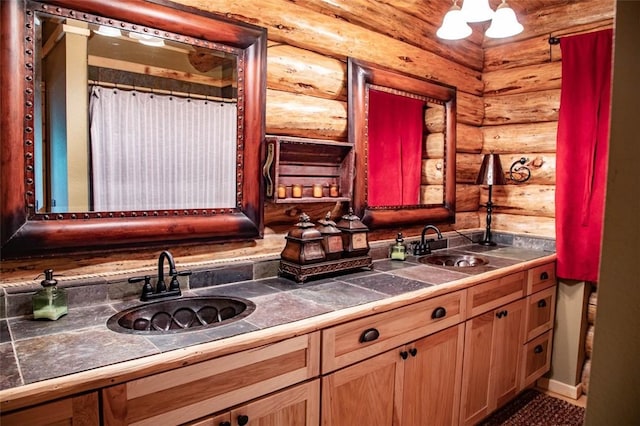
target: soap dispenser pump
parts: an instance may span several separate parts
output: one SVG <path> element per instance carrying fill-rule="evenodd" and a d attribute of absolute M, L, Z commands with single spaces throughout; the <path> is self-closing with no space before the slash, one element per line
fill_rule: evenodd
<path fill-rule="evenodd" d="M 398 260 L 405 261 L 407 252 L 404 242 L 403 234 L 401 232 L 397 234 L 396 241 L 390 248 L 390 258 L 393 260 Z"/>
<path fill-rule="evenodd" d="M 53 277 L 53 269 L 48 269 L 44 271 L 45 279 L 41 281 L 42 288 L 33 295 L 32 303 L 33 309 L 33 315 L 34 319 L 43 319 L 56 320 L 68 313 L 67 302 L 67 295 L 65 290 L 57 288 L 57 281 Z"/>

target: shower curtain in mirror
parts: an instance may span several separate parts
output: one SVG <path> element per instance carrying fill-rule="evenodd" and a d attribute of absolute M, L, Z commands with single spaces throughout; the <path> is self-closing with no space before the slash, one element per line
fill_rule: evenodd
<path fill-rule="evenodd" d="M 606 178 L 610 115 L 612 30 L 603 31 L 561 38 L 562 66 L 562 85 L 557 140 L 556 177 L 556 225 L 557 275 L 563 278 L 596 282 L 598 280 Z"/>
<path fill-rule="evenodd" d="M 235 104 L 193 99 L 92 86 L 90 101 L 90 119 L 93 205 L 96 211 L 185 209 L 234 207 L 236 203 L 236 139 L 237 125 Z"/>
<path fill-rule="evenodd" d="M 421 159 L 423 135 L 424 111 L 424 101 L 381 91 L 369 89 L 368 140 L 367 154 L 368 158 L 368 205 L 376 206 L 419 205 L 422 163 Z"/>

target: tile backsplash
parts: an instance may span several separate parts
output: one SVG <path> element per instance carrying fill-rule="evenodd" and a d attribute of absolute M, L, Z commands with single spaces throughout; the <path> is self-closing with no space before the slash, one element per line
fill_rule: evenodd
<path fill-rule="evenodd" d="M 141 293 L 142 283 L 129 283 L 128 278 L 145 274 L 138 272 L 107 277 L 77 278 L 58 276 L 59 286 L 66 289 L 68 294 L 68 304 L 70 309 L 93 305 L 97 305 L 122 301 L 136 301 Z M 275 257 L 251 261 L 243 261 L 181 267 L 180 270 L 187 268 L 193 272 L 191 276 L 179 278 L 183 290 L 196 289 L 238 282 L 274 277 L 278 275 L 279 257 Z M 38 279 L 30 283 L 0 288 L 0 319 L 32 315 L 31 297 L 40 287 Z M 500 232 L 493 232 L 493 238 L 498 244 L 551 252 L 555 252 L 555 240 Z M 444 233 L 448 248 L 460 246 L 479 241 L 483 238 L 483 231 L 468 231 L 459 235 L 453 232 Z M 370 254 L 375 261 L 388 257 L 388 250 L 393 241 L 377 241 L 371 243 Z M 419 239 L 419 237 L 405 239 L 408 244 Z M 150 275 L 156 275 L 154 270 Z"/>

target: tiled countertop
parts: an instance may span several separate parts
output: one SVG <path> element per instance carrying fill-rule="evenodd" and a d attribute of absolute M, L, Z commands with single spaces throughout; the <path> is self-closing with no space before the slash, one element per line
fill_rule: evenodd
<path fill-rule="evenodd" d="M 107 318 L 137 302 L 106 304 L 70 309 L 68 314 L 57 321 L 35 321 L 28 317 L 16 317 L 0 321 L 0 390 L 7 390 L 25 385 L 190 346 L 248 333 L 313 317 L 320 319 L 322 315 L 412 292 L 424 291 L 487 272 L 550 256 L 552 252 L 507 246 L 485 247 L 476 244 L 437 251 L 437 253 L 479 254 L 489 260 L 488 266 L 455 269 L 422 264 L 412 257 L 404 262 L 385 260 L 376 261 L 372 271 L 364 270 L 340 276 L 315 280 L 301 284 L 279 277 L 248 281 L 193 290 L 185 294 L 200 296 L 224 295 L 246 298 L 256 303 L 256 310 L 246 318 L 227 325 L 196 331 L 166 335 L 133 335 L 114 332 L 106 327 Z"/>

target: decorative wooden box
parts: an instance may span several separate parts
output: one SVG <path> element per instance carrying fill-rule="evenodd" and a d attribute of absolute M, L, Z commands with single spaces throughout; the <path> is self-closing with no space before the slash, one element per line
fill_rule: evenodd
<path fill-rule="evenodd" d="M 353 144 L 314 139 L 277 136 L 266 136 L 266 157 L 263 172 L 266 183 L 266 199 L 276 203 L 301 203 L 351 201 L 353 189 L 353 175 L 354 153 Z M 293 195 L 299 190 L 299 198 Z"/>

